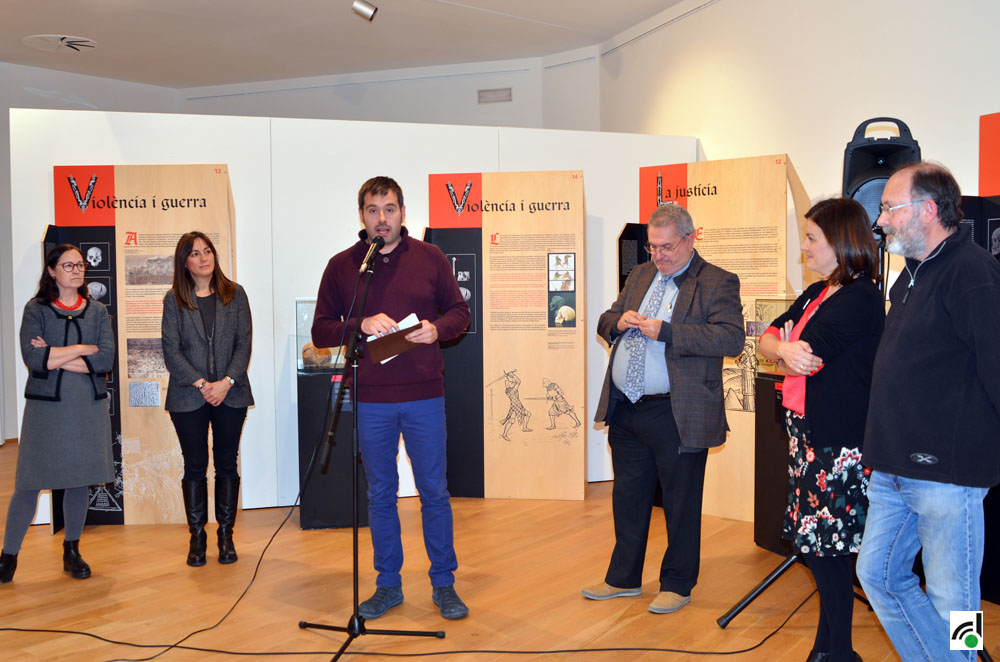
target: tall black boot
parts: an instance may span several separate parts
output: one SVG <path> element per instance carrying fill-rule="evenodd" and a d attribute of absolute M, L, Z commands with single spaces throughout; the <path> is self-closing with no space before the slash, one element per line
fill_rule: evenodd
<path fill-rule="evenodd" d="M 0 554 L 0 584 L 9 582 L 12 580 L 17 564 L 17 554 L 9 554 L 4 552 Z"/>
<path fill-rule="evenodd" d="M 63 541 L 64 553 L 63 557 L 64 565 L 64 571 L 70 573 L 73 578 L 80 579 L 90 578 L 91 574 L 91 567 L 80 557 L 78 545 L 80 540 L 73 541 Z"/>
<path fill-rule="evenodd" d="M 215 509 L 218 526 L 218 533 L 219 563 L 228 564 L 236 562 L 238 558 L 233 542 L 233 528 L 237 510 L 240 481 L 239 476 L 227 477 L 221 477 L 217 476 L 215 482 Z"/>
<path fill-rule="evenodd" d="M 182 480 L 182 490 L 186 514 L 190 535 L 189 547 L 187 562 L 189 566 L 199 567 L 205 565 L 207 540 L 205 530 L 208 515 L 207 504 L 207 482 L 205 477 L 192 480 Z"/>

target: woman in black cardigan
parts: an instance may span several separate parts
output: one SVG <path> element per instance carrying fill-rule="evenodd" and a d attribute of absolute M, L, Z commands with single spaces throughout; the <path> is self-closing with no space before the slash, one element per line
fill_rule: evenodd
<path fill-rule="evenodd" d="M 239 441 L 248 408 L 253 402 L 247 371 L 251 351 L 252 335 L 251 314 L 245 290 L 222 273 L 212 241 L 202 232 L 189 232 L 181 237 L 175 250 L 173 288 L 165 295 L 161 331 L 164 360 L 170 375 L 165 406 L 170 415 L 179 439 L 184 461 L 182 488 L 190 536 L 187 564 L 193 566 L 204 566 L 206 557 L 208 429 L 212 428 L 215 475 L 215 510 L 218 527 L 219 563 L 234 563 L 238 558 L 233 542 L 233 527 L 236 515 L 240 480 L 237 465 Z"/>
<path fill-rule="evenodd" d="M 866 211 L 854 200 L 839 198 L 819 202 L 808 211 L 802 248 L 806 267 L 823 277 L 807 288 L 786 313 L 777 318 L 760 338 L 760 353 L 777 363 L 786 376 L 782 388 L 790 455 L 788 504 L 783 533 L 814 574 L 820 596 L 820 617 L 813 649 L 806 662 L 854 662 L 861 659 L 853 651 L 851 637 L 853 598 L 851 554 L 859 551 L 868 506 L 867 493 L 870 472 L 860 463 L 874 357 L 884 325 L 884 303 L 873 281 L 878 269 L 878 255 Z"/>

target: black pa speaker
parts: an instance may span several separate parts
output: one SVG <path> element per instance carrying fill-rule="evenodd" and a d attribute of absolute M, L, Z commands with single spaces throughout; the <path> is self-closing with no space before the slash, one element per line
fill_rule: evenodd
<path fill-rule="evenodd" d="M 879 117 L 864 121 L 856 129 L 852 141 L 847 144 L 844 156 L 843 195 L 859 202 L 867 211 L 873 230 L 878 217 L 882 193 L 887 181 L 894 171 L 900 167 L 920 160 L 920 149 L 906 124 L 897 118 Z M 893 123 L 898 127 L 899 136 L 886 138 L 867 138 L 866 133 L 870 125 L 883 122 Z"/>
<path fill-rule="evenodd" d="M 618 291 L 622 290 L 630 272 L 637 265 L 650 260 L 650 255 L 645 249 L 648 228 L 647 224 L 633 223 L 626 223 L 618 237 Z"/>

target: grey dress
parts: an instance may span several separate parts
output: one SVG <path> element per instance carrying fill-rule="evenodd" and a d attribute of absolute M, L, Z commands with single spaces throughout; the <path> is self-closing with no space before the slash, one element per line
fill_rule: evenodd
<path fill-rule="evenodd" d="M 33 300 L 25 306 L 20 333 L 22 356 L 31 373 L 25 391 L 26 400 L 19 443 L 15 488 L 21 490 L 62 489 L 102 484 L 113 481 L 112 433 L 108 405 L 105 374 L 113 367 L 115 346 L 109 315 L 101 303 L 91 300 L 82 311 L 62 311 Z M 98 346 L 99 352 L 82 358 L 92 372 L 88 374 L 46 369 L 50 348 L 34 348 L 29 341 L 36 336 L 42 336 L 50 346 L 65 346 L 75 344 L 93 344 Z"/>

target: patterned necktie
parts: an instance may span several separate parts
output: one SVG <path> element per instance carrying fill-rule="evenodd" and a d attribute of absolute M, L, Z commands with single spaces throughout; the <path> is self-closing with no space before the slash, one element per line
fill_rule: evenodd
<path fill-rule="evenodd" d="M 644 380 L 644 369 L 647 339 L 638 328 L 628 330 L 623 340 L 625 348 L 629 351 L 624 393 L 633 404 L 643 396 L 645 387 Z M 661 275 L 647 302 L 642 314 L 651 318 L 656 316 L 659 311 L 670 276 Z"/>

